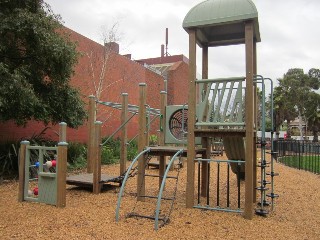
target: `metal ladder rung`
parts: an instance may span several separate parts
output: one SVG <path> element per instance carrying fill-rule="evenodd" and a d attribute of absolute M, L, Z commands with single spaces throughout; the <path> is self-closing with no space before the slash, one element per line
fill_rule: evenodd
<path fill-rule="evenodd" d="M 276 173 L 272 172 L 271 173 L 267 173 L 265 174 L 273 177 L 276 176 L 279 176 L 279 173 Z"/>
<path fill-rule="evenodd" d="M 269 181 L 264 180 L 263 182 L 262 180 L 262 184 L 268 185 L 266 184 L 271 184 L 271 182 Z M 261 184 L 261 181 L 258 181 L 259 184 Z"/>
<path fill-rule="evenodd" d="M 143 176 L 156 177 L 164 177 L 161 175 L 147 174 L 146 174 Z M 176 179 L 178 178 L 173 176 L 168 176 L 165 178 L 169 178 Z"/>
<path fill-rule="evenodd" d="M 138 197 L 144 197 L 149 198 L 158 199 L 158 196 L 143 195 Z M 161 197 L 162 200 L 175 200 L 175 198 Z"/>
<path fill-rule="evenodd" d="M 265 153 L 273 155 L 274 154 L 278 154 L 278 152 L 271 151 L 271 152 L 268 151 Z"/>
<path fill-rule="evenodd" d="M 278 198 L 279 196 L 280 195 L 273 193 L 269 193 L 271 194 L 267 194 L 265 195 L 271 198 Z"/>
<path fill-rule="evenodd" d="M 130 218 L 131 217 L 137 217 L 150 219 L 155 220 L 155 217 L 153 216 L 143 215 L 135 213 L 128 213 L 126 216 Z M 164 217 L 162 218 L 158 218 L 158 220 L 165 221 L 167 221 L 168 218 Z"/>

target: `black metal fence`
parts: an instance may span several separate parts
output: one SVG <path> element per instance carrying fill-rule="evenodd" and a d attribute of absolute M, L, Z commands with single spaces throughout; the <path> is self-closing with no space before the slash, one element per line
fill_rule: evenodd
<path fill-rule="evenodd" d="M 308 171 L 315 173 L 320 174 L 320 143 L 316 143 L 308 141 L 300 140 L 274 140 L 273 145 L 273 151 L 277 153 L 278 158 L 278 162 L 282 163 L 288 166 Z"/>

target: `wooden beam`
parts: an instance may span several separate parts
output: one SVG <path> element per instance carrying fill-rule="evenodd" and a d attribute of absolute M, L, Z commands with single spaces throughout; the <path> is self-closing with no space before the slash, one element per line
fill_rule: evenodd
<path fill-rule="evenodd" d="M 164 146 L 165 144 L 165 133 L 166 131 L 165 126 L 166 116 L 167 96 L 167 92 L 165 91 L 161 91 L 160 94 L 160 115 L 161 113 L 160 122 L 159 146 Z M 159 165 L 159 175 L 162 176 L 164 175 L 166 167 L 166 161 L 167 157 L 164 155 L 158 157 Z M 159 189 L 160 189 L 162 182 L 163 178 L 161 176 L 159 179 Z"/>
<path fill-rule="evenodd" d="M 188 145 L 187 168 L 187 173 L 186 196 L 186 208 L 192 208 L 194 204 L 194 189 L 195 185 L 194 183 L 195 167 L 194 163 L 195 155 L 195 138 L 194 133 L 196 117 L 195 118 L 196 110 L 196 86 L 195 82 L 196 78 L 196 29 L 190 29 L 189 32 L 189 84 L 188 107 Z"/>
<path fill-rule="evenodd" d="M 68 143 L 64 141 L 62 141 L 58 143 L 57 163 L 56 172 L 57 170 L 56 177 L 57 181 L 56 204 L 57 207 L 65 207 L 66 205 L 66 185 L 67 165 L 67 149 Z M 66 125 L 62 125 L 62 128 L 67 125 L 65 124 Z M 63 129 L 60 130 L 64 131 Z"/>
<path fill-rule="evenodd" d="M 250 21 L 245 24 L 245 37 L 246 71 L 246 82 L 245 105 L 245 112 L 246 134 L 246 147 L 245 170 L 245 201 L 244 218 L 249 219 L 253 218 L 253 191 L 254 186 L 253 181 L 253 167 L 254 145 L 254 106 L 253 70 L 253 22 Z"/>
<path fill-rule="evenodd" d="M 93 172 L 93 193 L 97 194 L 100 193 L 101 189 L 101 146 L 101 132 L 102 122 L 98 121 L 96 121 L 95 124 L 95 130 L 94 128 L 95 134 L 95 141 L 94 145 L 95 153 L 94 151 Z"/>
<path fill-rule="evenodd" d="M 256 203 L 257 195 L 257 188 L 256 190 L 257 184 L 257 145 L 255 144 L 257 141 L 257 135 L 255 130 L 254 132 L 254 140 L 253 165 L 253 203 Z M 254 83 L 254 121 L 255 121 L 254 125 L 257 129 L 259 119 L 258 118 L 259 100 L 257 94 L 257 85 L 258 84 Z M 254 39 L 253 46 L 253 76 L 256 76 L 257 74 L 257 55 L 256 42 Z"/>
<path fill-rule="evenodd" d="M 61 122 L 60 124 L 59 122 L 59 142 L 67 142 L 66 137 L 66 130 L 67 124 L 65 122 Z"/>
<path fill-rule="evenodd" d="M 60 124 L 59 122 L 59 137 L 58 150 L 57 155 L 58 153 L 57 170 L 57 177 L 56 175 L 57 181 L 56 204 L 57 207 L 65 207 L 66 205 L 66 185 L 67 165 L 67 148 L 68 144 L 66 141 L 66 131 L 67 125 L 65 122 L 61 122 Z"/>
<path fill-rule="evenodd" d="M 166 130 L 165 127 L 166 115 L 167 97 L 167 92 L 165 91 L 161 91 L 160 94 L 160 115 L 161 113 L 160 122 L 160 128 L 159 141 L 159 145 L 162 146 L 165 144 L 165 134 Z"/>
<path fill-rule="evenodd" d="M 207 197 L 207 188 L 209 183 L 207 182 L 209 181 L 208 174 L 209 163 L 204 161 L 201 164 L 201 196 L 206 197 Z M 202 79 L 208 79 L 208 47 L 206 44 L 202 49 Z M 204 157 L 206 159 L 210 158 L 210 155 L 211 149 L 208 149 L 211 147 L 210 142 L 210 138 L 208 137 L 203 137 L 202 140 L 202 147 L 207 149 L 206 153 Z M 208 112 L 208 105 L 208 101 L 205 107 L 204 114 L 202 121 L 206 121 Z M 206 95 L 207 87 L 208 83 L 204 83 L 204 88 L 203 86 L 204 93 L 202 94 Z M 198 91 L 197 86 L 196 84 L 196 91 Z M 199 95 L 201 94 L 200 92 Z"/>
<path fill-rule="evenodd" d="M 88 120 L 88 139 L 87 143 L 88 147 L 87 158 L 87 173 L 93 173 L 93 159 L 94 157 L 93 152 L 95 151 L 93 147 L 94 147 L 95 136 L 94 129 L 94 125 L 96 118 L 96 110 L 95 97 L 92 95 L 89 96 L 89 101 Z"/>
<path fill-rule="evenodd" d="M 139 127 L 138 148 L 139 153 L 143 151 L 147 144 L 146 139 L 147 132 L 146 119 L 146 87 L 147 87 L 146 83 L 140 83 L 139 86 L 139 113 L 138 111 Z M 144 179 L 145 175 L 145 157 L 143 156 L 142 155 L 138 161 L 138 167 L 137 188 L 137 200 L 142 202 L 145 198 L 139 196 L 145 195 L 145 183 Z"/>
<path fill-rule="evenodd" d="M 201 43 L 208 43 L 208 39 L 202 29 L 198 28 L 196 31 L 196 36 L 199 41 L 197 41 L 198 45 L 201 47 L 203 47 L 203 44 Z"/>
<path fill-rule="evenodd" d="M 19 186 L 18 197 L 18 201 L 20 202 L 24 201 L 24 197 L 25 181 L 25 169 L 26 159 L 25 161 L 26 153 L 26 149 L 30 144 L 30 142 L 28 141 L 21 141 L 20 145 L 19 156 Z"/>
<path fill-rule="evenodd" d="M 122 93 L 122 103 L 121 120 L 121 124 L 123 125 L 121 133 L 121 137 L 120 154 L 120 175 L 124 174 L 126 170 L 127 152 L 127 145 L 128 139 L 127 134 L 128 130 L 128 126 L 129 125 L 125 124 L 128 118 L 128 93 Z"/>

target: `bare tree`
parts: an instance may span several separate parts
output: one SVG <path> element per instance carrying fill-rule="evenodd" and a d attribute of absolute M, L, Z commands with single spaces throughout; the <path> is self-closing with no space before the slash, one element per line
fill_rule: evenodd
<path fill-rule="evenodd" d="M 85 54 L 89 59 L 89 68 L 91 79 L 91 83 L 93 84 L 94 94 L 98 100 L 100 100 L 102 92 L 110 86 L 106 85 L 108 79 L 106 79 L 106 72 L 109 70 L 107 69 L 113 67 L 109 64 L 113 62 L 109 61 L 112 56 L 113 52 L 113 44 L 117 44 L 120 40 L 119 29 L 119 22 L 114 23 L 110 29 L 105 29 L 102 33 L 102 38 L 104 46 L 102 56 L 98 56 L 93 50 Z M 101 67 L 99 71 L 96 70 L 98 66 Z M 115 84 L 115 82 L 113 82 L 108 85 Z"/>

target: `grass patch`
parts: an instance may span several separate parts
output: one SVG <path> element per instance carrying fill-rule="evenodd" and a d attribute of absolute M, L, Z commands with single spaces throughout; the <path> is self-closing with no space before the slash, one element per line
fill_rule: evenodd
<path fill-rule="evenodd" d="M 320 156 L 318 155 L 312 155 L 308 156 L 287 156 L 281 157 L 277 160 L 280 160 L 278 161 L 286 165 L 291 167 L 308 171 L 320 174 Z"/>

